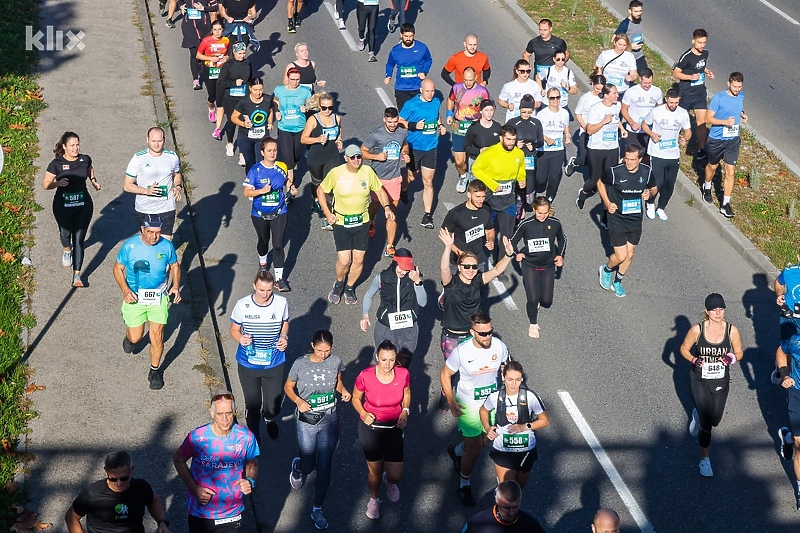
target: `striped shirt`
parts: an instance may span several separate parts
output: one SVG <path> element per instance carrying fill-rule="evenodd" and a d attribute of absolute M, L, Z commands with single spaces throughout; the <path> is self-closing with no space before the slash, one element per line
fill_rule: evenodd
<path fill-rule="evenodd" d="M 242 333 L 252 335 L 254 349 L 248 350 L 240 344 L 237 349 L 236 359 L 239 364 L 247 368 L 256 369 L 262 369 L 273 368 L 285 362 L 285 353 L 275 347 L 279 339 L 282 326 L 284 321 L 288 321 L 288 301 L 282 296 L 273 294 L 267 305 L 261 306 L 255 303 L 252 295 L 242 298 L 235 304 L 230 321 L 242 327 Z"/>

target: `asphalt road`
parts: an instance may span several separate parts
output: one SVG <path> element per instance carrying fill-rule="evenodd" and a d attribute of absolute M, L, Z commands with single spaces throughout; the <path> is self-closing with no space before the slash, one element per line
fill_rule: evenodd
<path fill-rule="evenodd" d="M 555 207 L 569 238 L 565 268 L 557 283 L 555 305 L 541 315 L 542 340 L 528 339 L 521 277 L 515 273 L 507 288 L 514 305 L 510 309 L 493 288 L 489 303 L 497 331 L 527 370 L 530 384 L 546 401 L 553 424 L 537 433 L 541 455 L 524 495 L 523 507 L 541 519 L 549 531 L 587 531 L 593 513 L 600 504 L 616 508 L 623 517 L 623 531 L 647 530 L 647 522 L 656 531 L 797 531 L 798 524 L 787 467 L 779 460 L 773 435 L 786 420 L 782 394 L 768 383 L 777 334 L 774 299 L 766 283 L 678 196 L 670 204 L 668 223 L 645 221 L 644 237 L 626 281 L 628 297 L 620 300 L 597 286 L 597 266 L 604 262 L 609 240 L 593 220 L 598 210 L 593 199 L 581 213 L 574 207 L 573 195 L 580 185 L 579 175 L 564 179 Z M 457 439 L 455 419 L 437 412 L 440 367 L 438 312 L 432 304 L 422 314 L 419 350 L 411 365 L 413 406 L 406 438 L 406 470 L 399 504 L 384 503 L 378 523 L 366 519 L 366 469 L 356 436 L 356 415 L 347 405 L 341 409 L 342 431 L 334 466 L 333 485 L 325 506 L 333 531 L 456 531 L 476 509 L 464 509 L 455 496 L 457 481 L 444 448 Z M 227 335 L 228 317 L 237 299 L 249 293 L 258 262 L 248 203 L 241 195 L 243 171 L 211 136 L 203 92 L 193 92 L 179 30 L 167 30 L 157 16 L 156 27 L 180 144 L 188 151 L 199 240 L 204 248 L 210 291 L 230 367 L 236 345 Z M 376 89 L 383 88 L 384 60 L 398 34 L 386 36 L 386 8 L 379 17 L 378 63 L 368 64 L 366 53 L 352 52 L 324 4 L 314 0 L 308 8 L 300 32 L 286 35 L 283 4 L 264 6 L 257 30 L 263 49 L 251 59 L 265 78 L 268 89 L 280 84 L 283 68 L 293 57 L 293 44 L 307 41 L 321 77 L 337 100 L 348 142 L 358 141 L 381 122 L 383 104 Z M 372 334 L 359 331 L 360 306 L 329 305 L 325 298 L 333 279 L 334 248 L 330 233 L 319 231 L 319 219 L 310 215 L 311 197 L 306 176 L 302 196 L 291 206 L 286 267 L 294 291 L 290 293 L 291 335 L 290 360 L 304 352 L 314 329 L 328 326 L 335 335 L 334 351 L 346 362 L 345 381 L 349 388 L 370 359 Z M 687 368 L 676 351 L 689 326 L 698 320 L 704 296 L 714 290 L 728 299 L 728 319 L 740 327 L 745 348 L 745 363 L 735 368 L 726 413 L 711 450 L 716 477 L 703 480 L 697 471 L 698 449 L 686 430 L 691 405 Z M 417 37 L 431 47 L 434 79 L 450 54 L 460 49 L 465 32 L 478 32 L 481 49 L 491 57 L 494 74 L 489 92 L 496 95 L 530 36 L 496 1 L 474 0 L 468 10 L 453 2 L 415 2 Z M 284 423 L 279 441 L 264 441 L 256 511 L 279 531 L 313 531 L 309 517 L 311 487 L 292 493 L 286 480 L 296 444 L 293 423 Z M 414 203 L 399 210 L 408 222 L 400 225 L 401 244 L 411 249 L 425 274 L 435 276 L 441 248 L 434 232 L 420 227 L 420 186 L 414 186 Z M 610 460 L 642 514 L 634 517 L 564 406 L 567 391 Z M 436 183 L 440 192 L 434 218 L 439 225 L 446 211 L 443 202 L 458 203 L 452 165 L 440 157 Z M 495 482 L 491 462 L 485 453 L 472 482 L 482 508 L 490 505 Z M 379 226 L 357 294 L 363 296 L 366 280 L 388 264 L 380 252 L 383 235 Z M 168 497 L 173 524 L 182 522 L 182 495 Z M 346 2 L 348 34 L 355 39 L 355 2 Z M 437 291 L 435 279 L 425 281 L 431 302 Z M 241 392 L 234 371 L 230 372 L 235 393 Z"/>
<path fill-rule="evenodd" d="M 728 74 L 736 70 L 744 73 L 746 98 L 745 108 L 750 124 L 796 164 L 800 164 L 800 148 L 795 141 L 800 135 L 800 124 L 794 119 L 800 109 L 800 73 L 793 66 L 796 61 L 793 54 L 800 44 L 800 5 L 790 0 L 770 0 L 769 4 L 780 10 L 784 15 L 778 13 L 760 0 L 710 0 L 699 3 L 688 0 L 672 0 L 668 2 L 645 2 L 644 31 L 646 41 L 654 44 L 674 60 L 691 46 L 691 35 L 694 29 L 702 27 L 709 32 L 707 48 L 710 54 L 708 67 L 715 73 L 715 80 L 707 80 L 707 85 L 712 92 L 725 91 Z M 623 16 L 627 16 L 628 0 L 605 0 Z"/>

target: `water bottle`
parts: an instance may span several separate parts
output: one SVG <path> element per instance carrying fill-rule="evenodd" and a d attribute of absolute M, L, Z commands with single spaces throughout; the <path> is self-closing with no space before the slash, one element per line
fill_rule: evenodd
<path fill-rule="evenodd" d="M 255 348 L 252 335 L 248 333 L 243 332 L 242 335 L 247 335 L 251 338 L 251 342 L 243 348 L 245 348 L 245 353 L 248 359 L 256 357 L 255 356 Z"/>

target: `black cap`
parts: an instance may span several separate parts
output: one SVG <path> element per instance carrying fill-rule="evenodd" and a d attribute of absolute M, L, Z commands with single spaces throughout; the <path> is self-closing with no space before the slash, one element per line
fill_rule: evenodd
<path fill-rule="evenodd" d="M 494 101 L 490 99 L 482 100 L 479 106 L 480 111 L 484 110 L 485 108 L 490 106 L 492 107 L 496 107 L 496 106 Z"/>
<path fill-rule="evenodd" d="M 706 297 L 705 302 L 705 310 L 710 311 L 720 308 L 725 309 L 726 305 L 723 297 L 718 293 L 711 293 Z"/>
<path fill-rule="evenodd" d="M 144 217 L 143 223 L 142 221 L 142 226 L 146 228 L 158 228 L 158 229 L 162 228 L 162 222 L 160 216 L 156 215 L 149 214 Z"/>

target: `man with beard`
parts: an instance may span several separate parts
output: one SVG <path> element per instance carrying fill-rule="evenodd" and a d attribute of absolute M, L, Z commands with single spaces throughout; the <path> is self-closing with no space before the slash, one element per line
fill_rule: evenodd
<path fill-rule="evenodd" d="M 631 50 L 636 60 L 637 71 L 641 77 L 642 70 L 648 67 L 647 63 L 643 50 L 643 40 L 642 23 L 643 3 L 639 0 L 631 0 L 629 4 L 629 16 L 621 21 L 614 35 L 625 34 L 629 37 L 631 44 Z"/>

